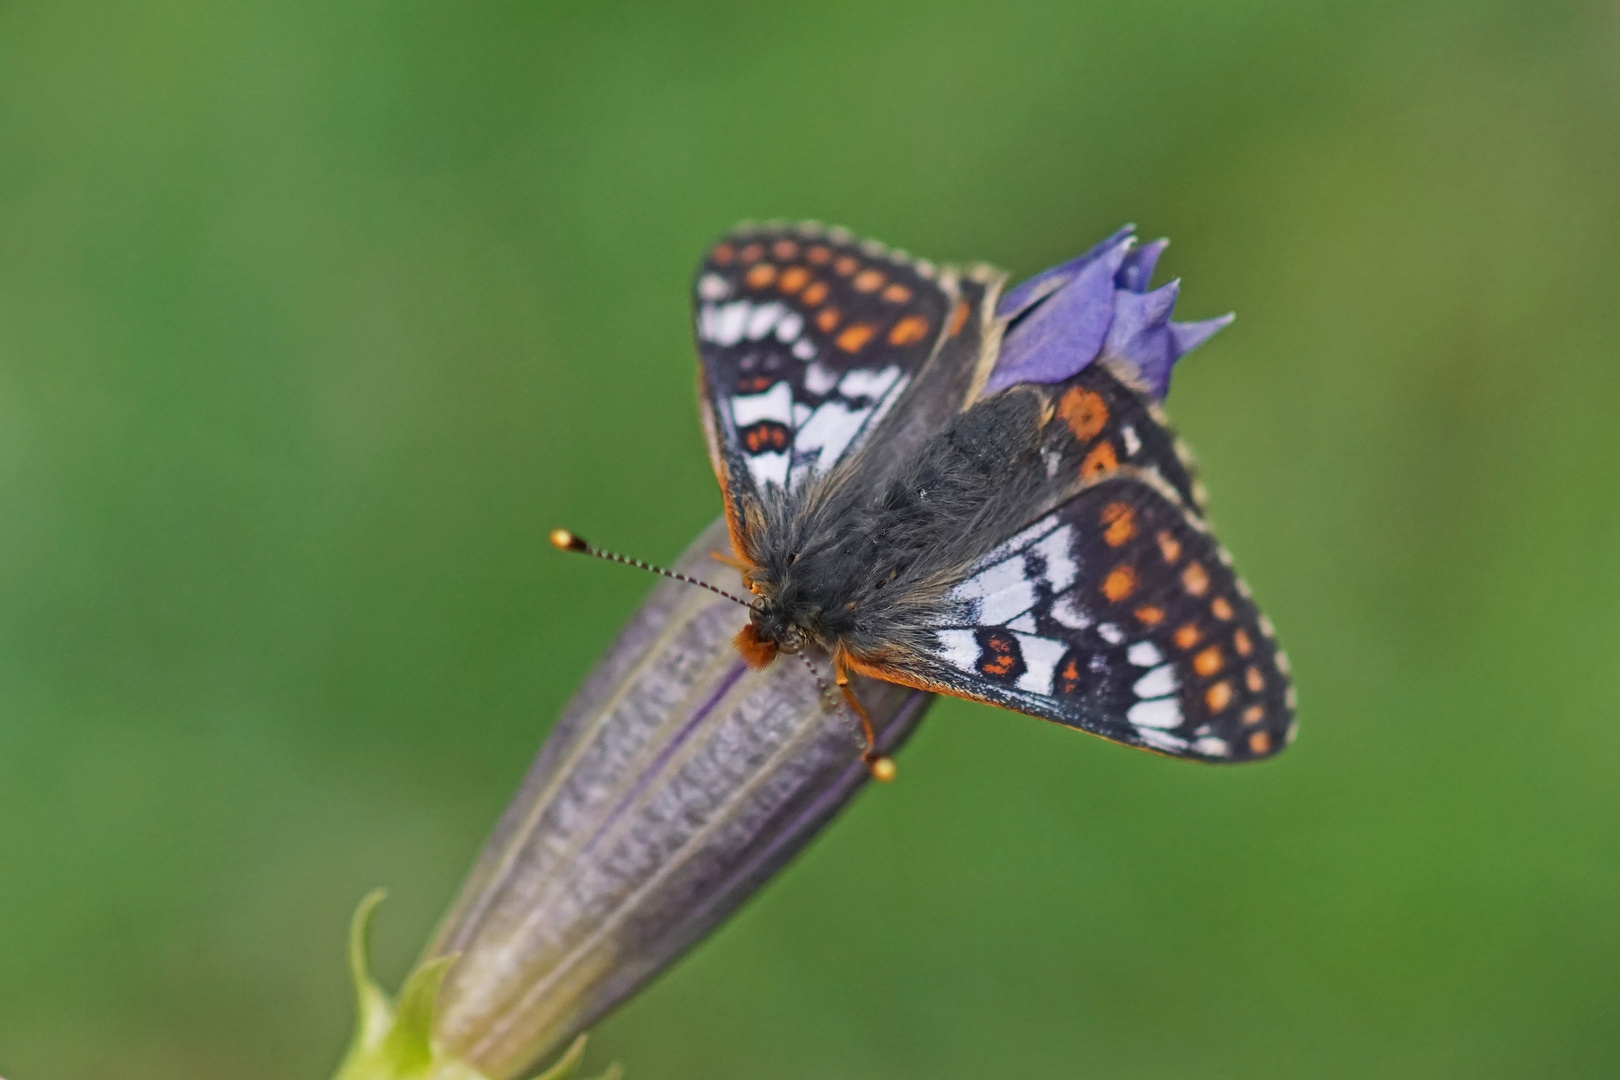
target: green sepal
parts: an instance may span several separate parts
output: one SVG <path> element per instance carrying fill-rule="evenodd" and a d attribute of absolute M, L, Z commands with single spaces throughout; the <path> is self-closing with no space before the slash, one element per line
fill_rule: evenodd
<path fill-rule="evenodd" d="M 445 976 L 458 957 L 454 955 L 437 957 L 420 965 L 409 975 L 396 1003 L 376 984 L 369 971 L 369 935 L 375 911 L 387 894 L 377 889 L 363 898 L 352 919 L 348 944 L 348 962 L 356 996 L 357 1018 L 355 1033 L 334 1080 L 495 1080 L 450 1053 L 432 1037 L 432 1022 L 438 995 Z M 580 1034 L 554 1065 L 532 1080 L 571 1080 L 583 1056 L 587 1036 Z M 594 1080 L 618 1080 L 623 1073 L 615 1063 Z"/>

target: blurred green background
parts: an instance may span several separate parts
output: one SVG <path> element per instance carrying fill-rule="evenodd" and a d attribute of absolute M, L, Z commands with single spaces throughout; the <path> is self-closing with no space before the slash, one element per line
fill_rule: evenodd
<path fill-rule="evenodd" d="M 1620 1071 L 1619 509 L 1620 12 L 1602 3 L 705 4 L 164 3 L 0 6 L 0 1071 L 15 1080 L 326 1077 L 352 1022 L 340 948 L 349 911 L 369 886 L 392 888 L 377 934 L 381 976 L 399 979 L 566 698 L 649 584 L 636 574 L 557 557 L 544 538 L 557 523 L 647 558 L 670 557 L 719 511 L 693 404 L 686 283 L 708 240 L 741 217 L 818 217 L 940 260 L 987 259 L 1026 274 L 1075 253 L 1127 220 L 1174 241 L 1159 277 L 1184 275 L 1183 319 L 1238 310 L 1239 321 L 1184 363 L 1169 404 L 1204 465 L 1216 519 L 1295 660 L 1303 733 L 1279 761 L 1239 771 L 1182 766 L 987 708 L 942 704 L 904 755 L 901 783 L 869 795 L 734 921 L 598 1030 L 591 1061 L 618 1058 L 636 1078 L 1612 1076 Z"/>

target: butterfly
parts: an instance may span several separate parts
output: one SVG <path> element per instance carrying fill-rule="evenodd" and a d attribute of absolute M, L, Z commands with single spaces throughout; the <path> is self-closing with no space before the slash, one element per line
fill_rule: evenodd
<path fill-rule="evenodd" d="M 695 276 L 693 305 L 701 414 L 738 568 L 753 600 L 735 647 L 755 667 L 814 646 L 830 655 L 836 681 L 867 735 L 866 762 L 881 780 L 895 770 L 874 751 L 870 722 L 849 685 L 854 674 L 1003 707 L 1165 755 L 1222 763 L 1267 758 L 1293 739 L 1295 702 L 1286 656 L 1208 524 L 1194 465 L 1159 407 L 1175 359 L 1229 321 L 1170 322 L 1176 286 L 1146 289 L 1163 241 L 1137 246 L 1129 226 L 1079 257 L 1006 291 L 1006 276 L 986 266 L 940 267 L 833 227 L 777 224 L 741 227 L 712 246 Z"/>

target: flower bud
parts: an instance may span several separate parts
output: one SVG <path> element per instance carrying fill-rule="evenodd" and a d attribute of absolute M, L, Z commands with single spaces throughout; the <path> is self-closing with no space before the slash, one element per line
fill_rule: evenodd
<path fill-rule="evenodd" d="M 746 608 L 702 589 L 667 581 L 658 586 L 569 704 L 490 839 L 424 957 L 455 957 L 438 995 L 433 1034 L 448 1052 L 494 1080 L 512 1079 L 561 1048 L 666 967 L 729 915 L 826 825 L 869 778 L 858 724 L 826 681 L 832 666 L 823 653 L 807 653 L 819 677 L 795 656 L 783 656 L 763 671 L 748 667 L 731 643 L 750 615 Z M 856 687 L 877 728 L 879 749 L 889 753 L 909 734 L 933 697 L 907 689 L 870 681 Z M 711 554 L 730 549 L 722 523 L 700 535 L 674 569 L 699 578 L 726 572 Z"/>

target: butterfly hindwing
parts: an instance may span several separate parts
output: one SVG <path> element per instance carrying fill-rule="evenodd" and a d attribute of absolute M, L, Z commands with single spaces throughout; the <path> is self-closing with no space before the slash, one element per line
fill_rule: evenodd
<path fill-rule="evenodd" d="M 1223 551 L 1200 520 L 1180 506 L 1171 489 L 1151 474 L 1122 471 L 1083 490 L 1077 497 L 986 554 L 950 592 L 935 637 L 936 649 L 906 681 L 932 685 L 946 692 L 1007 707 L 1161 753 L 1219 762 L 1262 758 L 1282 748 L 1291 736 L 1293 709 L 1286 659 Z"/>
<path fill-rule="evenodd" d="M 929 265 L 834 229 L 800 225 L 740 229 L 713 246 L 699 271 L 694 286 L 695 331 L 702 363 L 702 394 L 711 452 L 731 499 L 762 493 L 772 484 L 785 491 L 800 485 L 813 472 L 824 476 L 839 460 L 866 441 L 900 400 L 956 321 L 959 330 L 966 313 L 949 278 Z"/>

